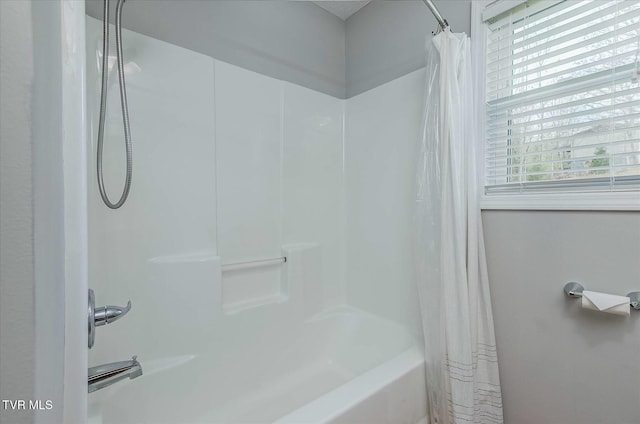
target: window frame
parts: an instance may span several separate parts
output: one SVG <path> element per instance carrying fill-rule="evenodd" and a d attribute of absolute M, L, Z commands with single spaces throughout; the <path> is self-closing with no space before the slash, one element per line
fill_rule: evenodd
<path fill-rule="evenodd" d="M 542 193 L 521 193 L 487 194 L 485 183 L 486 113 L 486 37 L 486 26 L 483 20 L 483 13 L 488 5 L 499 10 L 506 10 L 525 2 L 522 0 L 479 0 L 471 2 L 471 27 L 472 61 L 474 80 L 475 101 L 480 113 L 478 113 L 478 129 L 480 136 L 481 144 L 478 149 L 478 188 L 480 195 L 480 206 L 482 210 L 597 210 L 620 211 L 640 211 L 640 191 L 587 191 L 568 192 L 561 189 Z"/>

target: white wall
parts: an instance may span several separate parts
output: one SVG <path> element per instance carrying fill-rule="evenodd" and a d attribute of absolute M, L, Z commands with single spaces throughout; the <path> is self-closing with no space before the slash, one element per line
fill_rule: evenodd
<path fill-rule="evenodd" d="M 32 116 L 31 104 L 33 69 L 33 51 L 31 25 L 31 3 L 16 0 L 0 2 L 0 89 L 2 93 L 0 107 L 0 221 L 0 340 L 0 398 L 9 400 L 32 399 L 34 394 L 35 336 L 34 297 L 34 248 L 33 241 L 31 120 Z M 24 423 L 33 422 L 33 412 L 6 410 L 0 407 L 0 414 L 3 422 Z"/>
<path fill-rule="evenodd" d="M 224 263 L 282 256 L 283 246 L 296 243 L 316 243 L 320 244 L 322 290 L 318 293 L 327 305 L 341 303 L 343 299 L 344 260 L 343 245 L 344 210 L 343 191 L 342 101 L 329 96 L 216 61 L 216 153 L 218 253 Z M 223 285 L 230 296 L 235 296 L 231 290 L 252 290 L 268 296 L 270 292 L 277 296 L 282 276 L 280 267 L 271 267 L 257 273 L 231 272 L 223 274 Z"/>
<path fill-rule="evenodd" d="M 497 344 L 503 393 L 505 422 L 523 424 L 551 423 L 582 424 L 638 422 L 638 406 L 640 399 L 640 313 L 632 310 L 629 319 L 581 310 L 579 300 L 567 298 L 562 291 L 567 281 L 579 281 L 586 289 L 621 295 L 640 290 L 640 212 L 508 211 L 485 211 L 483 215 Z"/>
<path fill-rule="evenodd" d="M 420 324 L 417 296 L 413 281 L 412 249 L 413 207 L 415 200 L 415 167 L 421 117 L 424 70 L 419 70 L 347 100 L 346 111 L 346 136 L 347 220 L 347 278 L 349 303 L 406 325 L 418 333 Z"/>
<path fill-rule="evenodd" d="M 224 355 L 251 355 L 266 335 L 286 334 L 293 326 L 327 306 L 344 303 L 344 219 L 342 109 L 341 100 L 215 60 L 210 57 L 129 31 L 124 31 L 127 86 L 133 145 L 133 184 L 128 202 L 119 210 L 106 209 L 98 195 L 94 169 L 99 97 L 99 74 L 96 65 L 101 36 L 100 22 L 87 18 L 87 72 L 89 123 L 89 256 L 90 286 L 95 290 L 97 305 L 133 303 L 131 313 L 120 321 L 97 329 L 96 343 L 90 354 L 90 365 L 127 359 L 136 353 L 146 373 L 153 373 L 163 360 L 202 355 L 219 359 L 218 365 L 228 364 Z M 107 111 L 104 161 L 108 194 L 117 198 L 124 178 L 124 151 L 117 82 L 112 74 Z M 282 265 L 221 273 L 221 264 L 289 255 L 291 270 L 295 261 L 305 261 L 304 275 L 284 272 Z M 90 400 L 100 402 L 102 391 L 90 396 Z"/>
<path fill-rule="evenodd" d="M 210 262 L 199 262 L 199 256 L 215 255 L 216 223 L 215 204 L 215 150 L 212 142 L 214 129 L 214 72 L 212 59 L 144 37 L 125 32 L 126 77 L 133 146 L 133 179 L 129 198 L 123 208 L 113 211 L 103 204 L 98 193 L 95 166 L 100 84 L 97 55 L 101 45 L 101 29 L 98 21 L 87 18 L 87 103 L 90 147 L 87 151 L 89 215 L 89 287 L 95 290 L 96 306 L 125 304 L 130 299 L 133 305 L 131 313 L 120 322 L 97 329 L 95 345 L 89 354 L 89 365 L 125 360 L 136 354 L 144 361 L 188 350 L 187 345 L 196 339 L 196 331 L 183 331 L 194 321 L 193 330 L 210 322 L 201 317 L 213 287 L 207 279 L 212 279 Z M 111 71 L 105 130 L 104 168 L 107 191 L 113 200 L 119 197 L 124 178 L 125 160 L 120 101 L 116 73 Z M 192 304 L 179 310 L 199 310 L 201 314 L 174 314 L 175 306 L 185 301 L 181 293 L 193 293 Z M 191 262 L 196 262 L 189 273 L 178 279 L 178 272 Z M 176 338 L 166 338 L 172 331 Z M 113 45 L 109 55 L 115 56 Z"/>
<path fill-rule="evenodd" d="M 295 85 L 286 83 L 284 87 L 284 113 L 282 199 L 283 205 L 282 226 L 284 244 L 291 244 L 308 242 L 320 244 L 319 261 L 320 271 L 318 292 L 312 295 L 324 301 L 324 307 L 344 303 L 346 298 L 345 283 L 345 263 L 346 259 L 345 232 L 346 220 L 344 154 L 344 101 Z"/>

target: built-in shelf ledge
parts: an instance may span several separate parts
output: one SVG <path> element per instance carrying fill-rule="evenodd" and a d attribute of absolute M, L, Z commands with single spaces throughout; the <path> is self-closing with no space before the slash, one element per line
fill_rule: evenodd
<path fill-rule="evenodd" d="M 223 305 L 223 309 L 224 313 L 229 315 L 241 312 L 246 310 L 251 309 L 258 307 L 276 303 L 282 303 L 288 301 L 288 296 L 280 294 L 276 295 L 262 297 L 258 298 L 254 298 L 247 300 Z"/>

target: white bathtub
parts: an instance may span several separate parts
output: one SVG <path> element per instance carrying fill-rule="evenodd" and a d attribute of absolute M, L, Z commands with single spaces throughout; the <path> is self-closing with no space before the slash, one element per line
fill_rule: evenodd
<path fill-rule="evenodd" d="M 90 423 L 281 423 L 416 423 L 426 415 L 423 355 L 416 346 L 414 337 L 399 325 L 352 308 L 341 307 L 321 314 L 304 323 L 294 337 L 263 343 L 264 337 L 226 341 L 238 345 L 225 350 L 226 357 L 213 353 L 143 361 L 144 375 L 137 379 L 120 383 L 90 395 L 89 418 Z M 242 356 L 232 355 L 233 351 L 242 352 Z"/>

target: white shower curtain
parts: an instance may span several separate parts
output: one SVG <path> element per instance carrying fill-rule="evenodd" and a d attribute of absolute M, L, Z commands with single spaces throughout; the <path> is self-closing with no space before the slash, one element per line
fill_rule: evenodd
<path fill-rule="evenodd" d="M 479 203 L 477 154 L 478 130 L 476 126 L 476 114 L 481 112 L 474 104 L 472 84 L 470 41 L 466 34 L 453 34 L 447 29 L 430 40 L 428 48 L 425 103 L 420 160 L 418 170 L 416 262 L 416 272 L 424 331 L 427 387 L 430 423 L 446 424 L 471 423 L 503 423 L 502 402 Z"/>

